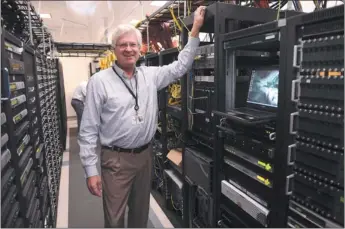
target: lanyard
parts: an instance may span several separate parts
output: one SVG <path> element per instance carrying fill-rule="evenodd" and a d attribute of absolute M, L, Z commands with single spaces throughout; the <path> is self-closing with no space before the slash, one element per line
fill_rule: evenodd
<path fill-rule="evenodd" d="M 138 95 L 137 90 L 138 92 L 137 88 L 138 90 L 138 84 L 136 76 L 134 76 L 136 84 L 136 94 L 131 90 L 127 84 L 122 78 L 116 71 L 114 67 L 112 67 L 112 68 L 114 72 L 121 80 L 127 89 L 133 97 L 135 100 L 135 106 L 134 108 L 136 112 L 139 110 L 138 99 Z"/>

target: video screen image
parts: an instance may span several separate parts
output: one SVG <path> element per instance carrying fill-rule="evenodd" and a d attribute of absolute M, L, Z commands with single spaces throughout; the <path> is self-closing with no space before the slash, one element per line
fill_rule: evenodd
<path fill-rule="evenodd" d="M 253 70 L 248 94 L 247 102 L 261 105 L 273 107 L 277 107 L 278 103 L 278 92 L 279 74 L 279 70 Z"/>

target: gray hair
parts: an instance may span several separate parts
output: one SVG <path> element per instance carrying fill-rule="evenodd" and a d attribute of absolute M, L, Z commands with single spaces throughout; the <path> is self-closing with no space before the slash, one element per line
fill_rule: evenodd
<path fill-rule="evenodd" d="M 120 36 L 121 36 L 124 34 L 130 33 L 134 33 L 137 37 L 138 43 L 140 48 L 142 45 L 142 35 L 140 31 L 133 26 L 129 24 L 120 24 L 122 25 L 118 25 L 114 31 L 112 37 L 112 44 L 115 48 L 116 44 L 116 43 Z"/>

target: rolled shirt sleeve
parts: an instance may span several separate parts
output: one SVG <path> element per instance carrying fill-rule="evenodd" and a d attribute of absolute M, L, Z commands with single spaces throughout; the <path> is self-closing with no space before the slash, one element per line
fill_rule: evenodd
<path fill-rule="evenodd" d="M 158 91 L 164 88 L 179 78 L 186 74 L 188 70 L 190 70 L 194 61 L 196 54 L 197 49 L 199 46 L 200 42 L 199 38 L 189 37 L 188 43 L 186 45 L 183 49 L 178 55 L 178 59 L 170 64 L 158 67 L 151 67 L 154 68 L 154 81 Z"/>

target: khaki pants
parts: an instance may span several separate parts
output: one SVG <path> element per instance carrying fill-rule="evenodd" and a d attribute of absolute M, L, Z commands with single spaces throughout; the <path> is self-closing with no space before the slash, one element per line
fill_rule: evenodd
<path fill-rule="evenodd" d="M 152 144 L 147 149 L 138 154 L 114 151 L 106 149 L 102 149 L 101 154 L 101 167 L 103 191 L 103 204 L 105 224 L 105 228 L 124 228 L 124 219 L 126 207 L 128 204 L 128 228 L 146 228 L 148 219 L 151 185 L 152 155 Z"/>

